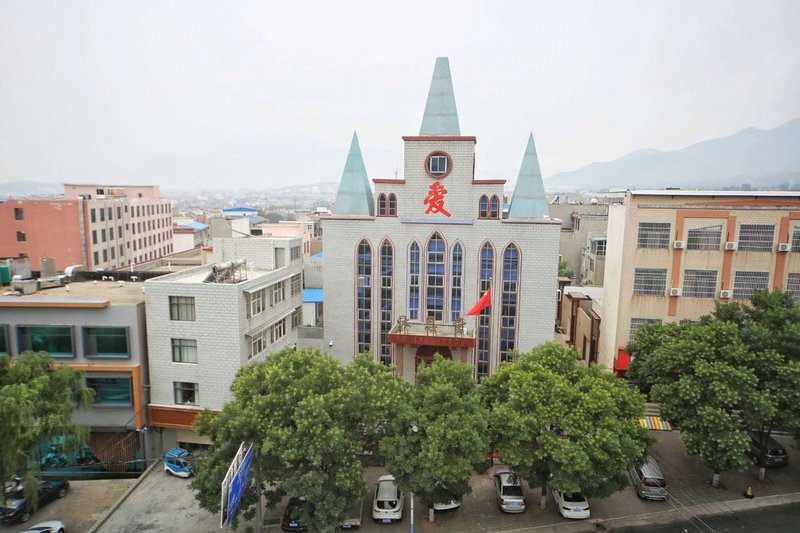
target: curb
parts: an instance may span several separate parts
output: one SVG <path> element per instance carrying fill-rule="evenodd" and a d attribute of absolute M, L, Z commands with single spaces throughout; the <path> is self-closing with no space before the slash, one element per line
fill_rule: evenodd
<path fill-rule="evenodd" d="M 114 503 L 110 508 L 106 510 L 100 518 L 88 531 L 88 533 L 96 533 L 99 529 L 108 519 L 122 504 L 152 471 L 157 465 L 162 464 L 160 460 L 152 463 L 136 480 Z"/>

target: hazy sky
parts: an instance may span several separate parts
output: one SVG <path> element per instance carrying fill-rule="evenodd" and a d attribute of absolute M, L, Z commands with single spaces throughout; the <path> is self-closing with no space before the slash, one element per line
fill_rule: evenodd
<path fill-rule="evenodd" d="M 479 178 L 516 177 L 529 131 L 534 134 L 544 176 L 617 157 L 641 148 L 677 149 L 707 138 L 727 136 L 747 127 L 772 128 L 800 115 L 800 3 L 796 1 L 625 1 L 585 2 L 418 1 L 298 2 L 257 1 L 44 2 L 0 0 L 0 180 L 155 182 L 163 187 L 201 185 L 232 188 L 339 180 L 353 130 L 358 130 L 368 172 L 375 178 L 402 174 L 402 136 L 418 133 L 436 55 L 449 55 L 462 134 L 478 136 L 476 172 Z"/>

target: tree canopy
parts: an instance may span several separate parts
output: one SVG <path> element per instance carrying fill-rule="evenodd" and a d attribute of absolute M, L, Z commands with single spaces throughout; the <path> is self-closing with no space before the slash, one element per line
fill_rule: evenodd
<path fill-rule="evenodd" d="M 501 364 L 495 374 L 484 380 L 481 393 L 490 411 L 490 432 L 504 463 L 530 482 L 538 482 L 542 488 L 541 506 L 546 506 L 547 485 L 566 492 L 582 492 L 589 496 L 606 496 L 627 486 L 627 468 L 644 458 L 649 440 L 648 432 L 638 425 L 637 418 L 644 415 L 644 397 L 608 372 L 596 366 L 585 367 L 577 365 L 578 353 L 574 350 L 550 341 L 527 353 L 515 354 L 514 362 Z"/>
<path fill-rule="evenodd" d="M 395 410 L 402 392 L 401 383 L 388 368 L 373 362 L 370 355 L 358 356 L 355 362 L 345 368 L 322 352 L 311 349 L 295 351 L 287 348 L 254 365 L 242 368 L 231 387 L 233 397 L 217 415 L 207 409 L 197 417 L 196 426 L 201 434 L 210 436 L 214 444 L 205 456 L 192 483 L 201 506 L 212 512 L 219 512 L 220 486 L 232 458 L 241 442 L 255 444 L 251 479 L 259 481 L 268 506 L 275 506 L 285 495 L 303 497 L 314 506 L 309 528 L 316 531 L 332 530 L 344 517 L 350 502 L 367 492 L 362 479 L 364 468 L 361 458 L 363 450 L 374 446 L 389 426 L 389 413 Z M 240 507 L 246 517 L 252 517 L 257 497 L 254 490 L 243 497 Z"/>

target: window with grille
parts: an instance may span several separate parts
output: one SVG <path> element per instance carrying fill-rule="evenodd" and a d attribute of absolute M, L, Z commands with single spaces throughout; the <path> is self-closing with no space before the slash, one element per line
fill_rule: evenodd
<path fill-rule="evenodd" d="M 380 362 L 388 366 L 392 364 L 391 347 L 388 337 L 389 332 L 392 326 L 393 282 L 393 247 L 389 241 L 384 241 L 380 250 L 380 268 L 381 266 L 380 288 Z"/>
<path fill-rule="evenodd" d="M 462 308 L 463 282 L 463 251 L 460 243 L 456 243 L 452 249 L 451 262 L 451 321 L 454 321 L 461 316 Z"/>
<path fill-rule="evenodd" d="M 633 295 L 648 295 L 665 296 L 666 284 L 667 269 L 636 268 L 634 274 L 634 286 Z"/>
<path fill-rule="evenodd" d="M 174 338 L 171 339 L 172 351 L 172 358 L 173 362 L 186 363 L 197 363 L 197 343 L 196 339 L 184 339 Z"/>
<path fill-rule="evenodd" d="M 385 194 L 381 193 L 378 197 L 378 216 L 386 216 L 387 212 L 387 198 Z"/>
<path fill-rule="evenodd" d="M 670 223 L 661 223 L 639 222 L 637 245 L 639 248 L 662 249 L 668 249 L 670 238 Z"/>
<path fill-rule="evenodd" d="M 774 231 L 775 225 L 747 224 L 741 224 L 739 232 L 738 251 L 773 252 Z"/>
<path fill-rule="evenodd" d="M 440 234 L 435 233 L 428 242 L 427 254 L 426 300 L 426 312 L 428 317 L 433 316 L 436 321 L 442 321 L 444 318 L 444 293 L 445 263 L 445 243 Z"/>
<path fill-rule="evenodd" d="M 607 240 L 605 239 L 593 239 L 591 242 L 590 250 L 592 254 L 599 256 L 605 256 L 606 252 Z"/>
<path fill-rule="evenodd" d="M 499 218 L 500 208 L 499 199 L 497 195 L 493 195 L 490 200 L 490 208 L 489 217 L 493 219 Z"/>
<path fill-rule="evenodd" d="M 791 244 L 791 248 L 792 252 L 800 252 L 800 227 L 793 228 Z"/>
<path fill-rule="evenodd" d="M 182 296 L 169 296 L 170 308 L 170 320 L 189 321 L 195 321 L 195 301 L 194 297 Z"/>
<path fill-rule="evenodd" d="M 489 374 L 489 367 L 491 322 L 490 307 L 486 307 L 479 313 L 477 325 L 478 326 L 477 339 L 477 363 L 476 368 L 477 378 L 480 379 Z M 480 257 L 479 280 L 479 295 L 481 296 L 490 288 L 494 267 L 494 250 L 490 244 L 486 243 L 481 250 Z"/>
<path fill-rule="evenodd" d="M 735 273 L 733 292 L 733 297 L 740 299 L 747 299 L 752 297 L 755 290 L 760 289 L 768 290 L 769 280 L 769 272 L 740 271 Z"/>
<path fill-rule="evenodd" d="M 793 297 L 796 302 L 800 303 L 800 273 L 789 273 L 787 277 L 786 291 L 792 293 Z"/>
<path fill-rule="evenodd" d="M 501 303 L 500 342 L 500 361 L 510 361 L 510 352 L 515 348 L 516 338 L 518 288 L 519 258 L 518 248 L 511 243 L 506 249 L 503 256 L 502 289 Z"/>
<path fill-rule="evenodd" d="M 295 274 L 290 278 L 291 294 L 293 296 L 299 294 L 302 290 L 302 278 L 301 274 Z"/>
<path fill-rule="evenodd" d="M 420 265 L 421 253 L 419 245 L 414 241 L 409 248 L 409 294 L 408 311 L 410 320 L 419 320 L 420 291 Z"/>
<path fill-rule="evenodd" d="M 394 193 L 390 193 L 388 197 L 388 216 L 397 216 L 397 198 Z"/>
<path fill-rule="evenodd" d="M 488 218 L 489 214 L 489 201 L 487 195 L 482 195 L 479 200 L 479 218 Z"/>
<path fill-rule="evenodd" d="M 357 254 L 357 263 L 356 267 L 357 277 L 356 293 L 357 301 L 357 349 L 359 353 L 364 353 L 372 350 L 371 333 L 372 323 L 371 319 L 372 311 L 372 286 L 371 282 L 372 272 L 372 252 L 370 244 L 366 240 L 362 240 L 358 245 Z"/>
<path fill-rule="evenodd" d="M 657 324 L 663 322 L 659 319 L 639 318 L 631 318 L 630 325 L 629 342 L 634 342 L 635 340 L 636 334 L 641 327 L 648 324 Z"/>
<path fill-rule="evenodd" d="M 290 247 L 290 259 L 291 261 L 298 260 L 301 258 L 302 250 L 301 246 Z"/>
<path fill-rule="evenodd" d="M 692 229 L 688 231 L 688 236 L 686 248 L 692 250 L 720 250 L 722 235 L 722 224 L 718 225 Z"/>
<path fill-rule="evenodd" d="M 717 270 L 688 270 L 684 270 L 683 297 L 714 298 L 716 294 Z"/>

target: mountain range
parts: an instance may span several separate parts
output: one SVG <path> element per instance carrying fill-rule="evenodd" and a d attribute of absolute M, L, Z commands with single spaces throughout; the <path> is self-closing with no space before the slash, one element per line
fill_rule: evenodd
<path fill-rule="evenodd" d="M 773 129 L 765 130 L 754 128 L 748 128 L 728 137 L 706 140 L 676 151 L 664 151 L 653 149 L 638 150 L 615 160 L 590 164 L 574 171 L 560 173 L 545 179 L 544 184 L 548 189 L 569 188 L 599 191 L 617 188 L 658 189 L 668 187 L 676 187 L 694 189 L 717 189 L 746 186 L 755 189 L 800 188 L 800 117 Z"/>

